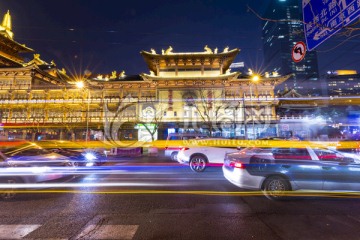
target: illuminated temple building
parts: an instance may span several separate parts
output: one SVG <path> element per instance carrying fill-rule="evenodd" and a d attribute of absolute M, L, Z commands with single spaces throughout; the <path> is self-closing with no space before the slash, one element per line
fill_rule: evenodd
<path fill-rule="evenodd" d="M 152 139 L 164 139 L 169 132 L 196 131 L 203 132 L 213 136 L 250 138 L 277 134 L 278 118 L 274 111 L 279 101 L 274 94 L 274 87 L 283 82 L 289 77 L 248 75 L 244 76 L 239 72 L 231 72 L 230 65 L 241 50 L 226 48 L 220 51 L 205 46 L 204 51 L 180 53 L 173 52 L 172 46 L 158 53 L 154 50 L 141 52 L 150 72 L 128 77 L 124 71 L 120 72 L 113 71 L 107 75 L 90 74 L 77 79 L 67 74 L 65 69 L 58 69 L 54 62 L 48 63 L 44 61 L 31 49 L 14 41 L 10 14 L 7 12 L 0 28 L 0 139 L 26 139 L 30 140 L 51 139 L 66 139 L 70 140 L 110 138 L 114 140 L 120 139 L 148 141 Z M 34 58 L 26 63 L 18 54 L 34 52 Z M 79 88 L 79 80 L 83 83 L 83 87 Z"/>

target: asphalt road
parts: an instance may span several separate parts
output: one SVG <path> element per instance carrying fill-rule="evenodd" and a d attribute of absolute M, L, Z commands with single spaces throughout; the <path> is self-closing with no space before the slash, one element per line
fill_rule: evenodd
<path fill-rule="evenodd" d="M 224 179 L 220 168 L 211 168 L 200 174 L 192 172 L 188 167 L 153 157 L 153 158 L 123 159 L 116 163 L 101 167 L 93 171 L 82 171 L 78 177 L 62 185 L 22 194 L 12 201 L 0 201 L 0 239 L 172 239 L 323 239 L 360 239 L 360 202 L 359 198 L 331 197 L 298 197 L 280 202 L 270 201 L 254 192 L 245 191 L 230 184 Z"/>

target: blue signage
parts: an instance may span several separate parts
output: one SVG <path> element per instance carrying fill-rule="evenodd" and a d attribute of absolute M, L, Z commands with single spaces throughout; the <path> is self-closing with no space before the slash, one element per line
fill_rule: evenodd
<path fill-rule="evenodd" d="M 304 31 L 308 50 L 312 50 L 322 43 L 327 39 L 346 26 L 355 20 L 359 16 L 360 10 L 360 0 L 302 0 L 303 9 Z"/>

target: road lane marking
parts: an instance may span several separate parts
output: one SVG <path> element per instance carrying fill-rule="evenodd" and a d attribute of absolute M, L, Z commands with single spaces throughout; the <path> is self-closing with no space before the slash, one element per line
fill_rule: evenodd
<path fill-rule="evenodd" d="M 78 239 L 114 239 L 131 240 L 134 236 L 139 226 L 140 225 L 89 225 L 75 238 Z"/>
<path fill-rule="evenodd" d="M 42 225 L 0 225 L 0 239 L 21 239 L 41 226 Z"/>
<path fill-rule="evenodd" d="M 111 180 L 109 181 L 120 180 L 132 181 L 135 180 L 166 180 L 177 181 L 182 180 L 186 181 L 201 180 L 208 181 L 206 180 L 219 181 L 228 181 L 224 178 L 202 178 L 195 178 L 191 177 L 187 178 L 177 178 L 159 177 L 155 177 L 149 178 L 151 177 L 137 178 L 127 178 L 123 177 L 113 178 L 114 177 L 108 178 L 108 177 L 106 178 L 86 178 L 83 180 L 88 181 L 104 181 Z"/>

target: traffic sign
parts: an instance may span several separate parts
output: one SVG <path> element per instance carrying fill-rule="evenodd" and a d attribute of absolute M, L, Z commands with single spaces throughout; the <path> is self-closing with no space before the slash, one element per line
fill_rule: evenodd
<path fill-rule="evenodd" d="M 348 25 L 355 20 L 356 20 L 360 13 L 360 0 L 302 0 L 303 15 L 304 25 L 304 29 L 307 47 L 309 51 L 313 50 L 315 48 L 344 27 Z"/>
<path fill-rule="evenodd" d="M 304 59 L 306 52 L 306 48 L 305 43 L 301 42 L 297 42 L 292 49 L 292 53 L 291 53 L 293 61 L 295 62 L 299 62 Z"/>

